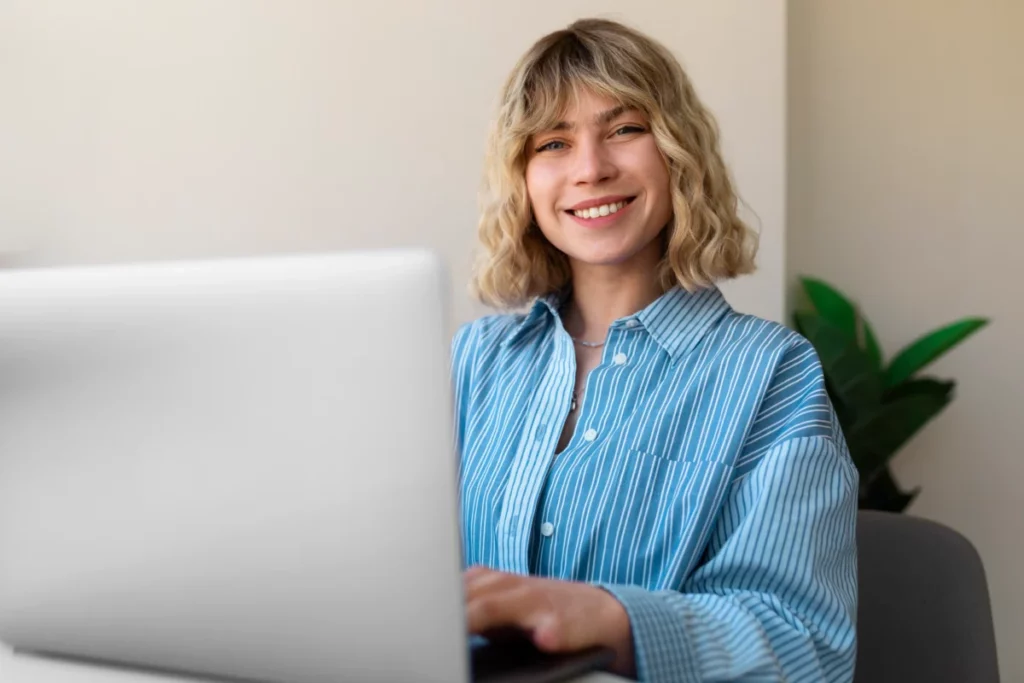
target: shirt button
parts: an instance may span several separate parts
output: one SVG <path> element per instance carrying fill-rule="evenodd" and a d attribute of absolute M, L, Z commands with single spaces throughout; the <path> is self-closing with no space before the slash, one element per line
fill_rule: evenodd
<path fill-rule="evenodd" d="M 549 537 L 553 534 L 554 530 L 554 525 L 549 522 L 544 522 L 540 528 L 540 532 L 544 537 Z"/>
<path fill-rule="evenodd" d="M 583 435 L 584 441 L 591 442 L 595 440 L 597 436 L 597 431 L 591 428 L 586 430 Z"/>
<path fill-rule="evenodd" d="M 613 358 L 613 363 L 620 366 L 625 364 L 629 358 L 623 353 L 617 353 Z"/>
<path fill-rule="evenodd" d="M 625 323 L 626 328 L 633 328 L 637 327 L 639 323 L 636 319 L 632 318 L 628 319 Z"/>

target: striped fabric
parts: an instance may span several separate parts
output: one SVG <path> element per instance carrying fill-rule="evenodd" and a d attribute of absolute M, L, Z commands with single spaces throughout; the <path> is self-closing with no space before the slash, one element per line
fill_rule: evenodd
<path fill-rule="evenodd" d="M 569 410 L 575 374 L 574 345 L 560 322 L 557 297 L 539 298 L 527 313 L 486 316 L 461 328 L 452 342 L 456 429 L 460 451 L 461 513 L 465 562 L 513 572 L 595 583 L 617 596 L 631 618 L 639 678 L 644 681 L 851 681 L 855 652 L 856 576 L 855 523 L 858 479 L 827 396 L 817 355 L 802 337 L 777 324 L 734 312 L 715 286 L 692 294 L 676 287 L 637 314 L 614 322 L 609 331 L 601 363 L 588 377 L 578 423 L 567 448 L 556 456 L 556 444 Z"/>

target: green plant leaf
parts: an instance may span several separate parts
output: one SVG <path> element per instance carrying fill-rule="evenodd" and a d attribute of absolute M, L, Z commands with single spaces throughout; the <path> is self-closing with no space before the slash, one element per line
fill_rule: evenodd
<path fill-rule="evenodd" d="M 883 395 L 883 403 L 891 402 L 904 396 L 915 394 L 932 394 L 952 398 L 951 394 L 956 384 L 954 380 L 942 380 L 932 377 L 920 377 L 905 381 L 891 388 L 886 389 Z"/>
<path fill-rule="evenodd" d="M 861 316 L 858 311 L 858 320 L 863 337 L 863 347 L 872 361 L 873 367 L 880 371 L 883 366 L 883 359 L 881 349 L 873 330 L 865 317 Z"/>
<path fill-rule="evenodd" d="M 852 339 L 856 339 L 856 308 L 842 293 L 824 281 L 809 277 L 801 277 L 801 283 L 816 312 L 830 323 L 844 332 Z"/>
<path fill-rule="evenodd" d="M 816 313 L 796 312 L 794 317 L 797 330 L 814 346 L 820 359 L 825 377 L 829 385 L 830 395 L 837 404 L 836 410 L 848 416 L 856 416 L 876 408 L 882 397 L 882 379 L 865 351 L 858 347 L 855 341 L 840 328 Z"/>
<path fill-rule="evenodd" d="M 940 382 L 932 380 L 918 380 L 917 388 L 884 402 L 873 411 L 861 417 L 845 436 L 852 456 L 864 482 L 870 482 L 888 463 L 891 458 L 926 424 L 945 408 L 952 399 L 952 387 L 946 387 Z"/>
<path fill-rule="evenodd" d="M 855 304 L 834 287 L 819 279 L 803 276 L 800 280 L 804 290 L 817 313 L 842 330 L 864 350 L 876 369 L 882 369 L 882 356 L 880 347 L 871 325 L 861 313 Z"/>
<path fill-rule="evenodd" d="M 908 379 L 949 350 L 989 323 L 987 318 L 974 318 L 966 318 L 925 334 L 899 352 L 891 361 L 885 372 L 885 387 L 893 387 Z"/>

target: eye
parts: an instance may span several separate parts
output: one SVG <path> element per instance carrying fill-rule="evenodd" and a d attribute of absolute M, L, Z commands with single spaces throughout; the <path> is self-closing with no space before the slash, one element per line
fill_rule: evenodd
<path fill-rule="evenodd" d="M 535 151 L 538 153 L 548 151 L 556 151 L 564 148 L 564 142 L 557 140 L 553 140 L 542 145 L 538 147 Z"/>
<path fill-rule="evenodd" d="M 645 128 L 637 125 L 630 124 L 619 127 L 615 132 L 615 135 L 626 135 L 642 133 L 646 132 Z"/>

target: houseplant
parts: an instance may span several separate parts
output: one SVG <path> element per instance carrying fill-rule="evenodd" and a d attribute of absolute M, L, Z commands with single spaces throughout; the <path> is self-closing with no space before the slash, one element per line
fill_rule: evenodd
<path fill-rule="evenodd" d="M 986 318 L 968 317 L 933 330 L 916 339 L 886 361 L 870 324 L 850 299 L 823 280 L 803 276 L 800 281 L 807 300 L 793 315 L 794 326 L 816 349 L 823 367 L 827 390 L 836 412 L 861 481 L 859 504 L 861 508 L 902 512 L 918 494 L 918 489 L 903 491 L 894 480 L 889 467 L 890 460 L 921 428 L 939 414 L 953 399 L 955 381 L 920 374 L 924 368 L 987 324 Z"/>

